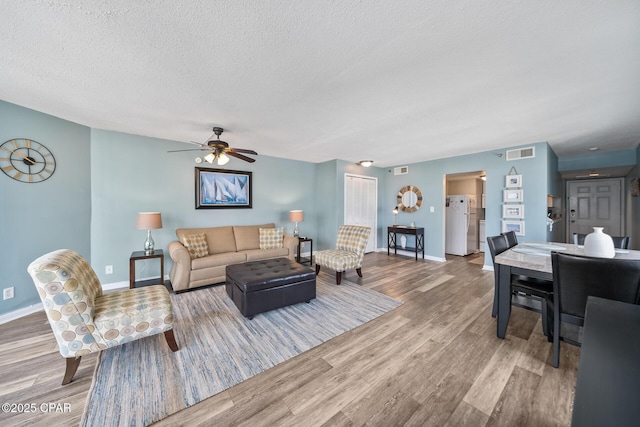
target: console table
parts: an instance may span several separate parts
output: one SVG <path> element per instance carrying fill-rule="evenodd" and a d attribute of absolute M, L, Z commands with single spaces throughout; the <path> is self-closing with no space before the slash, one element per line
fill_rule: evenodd
<path fill-rule="evenodd" d="M 418 260 L 418 253 L 421 252 L 424 260 L 424 227 L 393 226 L 388 226 L 388 255 L 390 255 L 390 249 L 394 248 L 394 254 L 397 254 L 397 235 L 410 235 L 415 236 L 415 247 L 410 247 L 400 248 L 402 249 L 415 252 L 415 259 Z"/>

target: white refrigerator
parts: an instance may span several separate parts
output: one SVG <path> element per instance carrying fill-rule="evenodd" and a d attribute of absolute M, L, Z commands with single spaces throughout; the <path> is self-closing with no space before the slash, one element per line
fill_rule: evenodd
<path fill-rule="evenodd" d="M 446 211 L 445 222 L 445 253 L 462 256 L 477 252 L 478 248 L 478 228 L 477 199 L 475 195 L 450 195 L 446 197 L 445 209 Z"/>

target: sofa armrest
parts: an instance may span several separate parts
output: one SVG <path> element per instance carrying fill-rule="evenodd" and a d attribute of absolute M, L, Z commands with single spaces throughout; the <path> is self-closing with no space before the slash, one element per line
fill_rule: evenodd
<path fill-rule="evenodd" d="M 298 244 L 298 238 L 294 236 L 285 234 L 283 238 L 283 247 L 287 248 L 288 250 L 288 258 L 292 260 L 295 260 L 296 256 L 295 252 Z"/>
<path fill-rule="evenodd" d="M 172 286 L 174 291 L 177 291 L 189 289 L 191 266 L 191 258 L 189 252 L 185 246 L 178 241 L 171 241 L 168 246 L 168 251 L 173 263 L 169 274 Z"/>

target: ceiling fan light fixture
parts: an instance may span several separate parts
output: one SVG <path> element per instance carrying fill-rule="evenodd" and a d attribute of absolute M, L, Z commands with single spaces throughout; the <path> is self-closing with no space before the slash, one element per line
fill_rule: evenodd
<path fill-rule="evenodd" d="M 228 163 L 230 159 L 224 152 L 223 152 L 218 155 L 218 159 L 217 161 L 218 165 L 224 165 Z"/>
<path fill-rule="evenodd" d="M 359 162 L 360 165 L 364 167 L 369 167 L 373 164 L 373 160 L 363 160 Z"/>
<path fill-rule="evenodd" d="M 210 153 L 204 157 L 204 160 L 209 163 L 212 165 L 215 159 L 215 155 L 212 153 Z"/>

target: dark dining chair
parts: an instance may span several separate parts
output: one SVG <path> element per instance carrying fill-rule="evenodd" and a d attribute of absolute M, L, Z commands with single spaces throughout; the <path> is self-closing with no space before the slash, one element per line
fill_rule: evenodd
<path fill-rule="evenodd" d="M 501 235 L 504 235 L 507 239 L 510 248 L 511 247 L 516 246 L 518 243 L 517 237 L 515 231 L 509 231 L 507 232 L 501 233 Z"/>
<path fill-rule="evenodd" d="M 565 322 L 583 327 L 587 298 L 591 296 L 635 304 L 640 304 L 640 260 L 634 260 L 599 258 L 552 252 L 553 280 L 553 310 L 548 314 L 552 317 L 547 322 L 553 322 L 553 367 L 559 367 L 560 342 L 562 338 L 560 331 L 560 323 Z"/>
<path fill-rule="evenodd" d="M 614 247 L 620 249 L 629 249 L 630 245 L 630 236 L 611 236 L 614 244 Z M 584 245 L 584 241 L 587 234 L 573 233 L 573 244 L 578 245 Z"/>
<path fill-rule="evenodd" d="M 512 276 L 511 281 L 511 289 L 512 293 L 518 293 L 539 298 L 541 301 L 541 309 L 539 310 L 527 305 L 516 303 L 512 301 L 512 305 L 542 313 L 542 327 L 545 335 L 550 339 L 550 328 L 548 310 L 551 310 L 553 299 L 553 286 L 552 282 L 523 276 Z M 498 304 L 498 286 L 499 288 L 497 269 L 495 266 L 495 257 L 514 246 L 509 244 L 507 236 L 502 235 L 486 237 L 494 267 L 494 300 L 492 314 L 493 318 L 497 316 Z"/>

